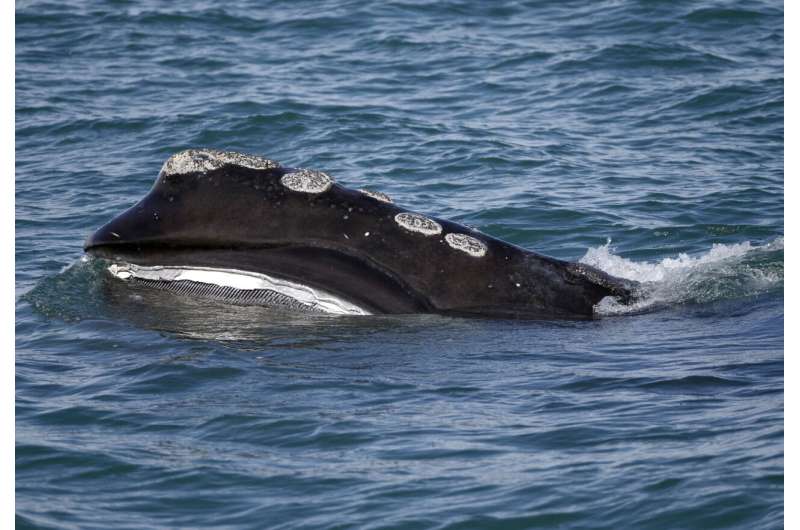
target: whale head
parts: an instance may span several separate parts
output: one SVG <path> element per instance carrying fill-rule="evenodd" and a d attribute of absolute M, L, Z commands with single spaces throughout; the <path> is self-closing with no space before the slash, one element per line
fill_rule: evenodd
<path fill-rule="evenodd" d="M 398 207 L 384 194 L 344 187 L 324 172 L 286 167 L 268 158 L 210 149 L 193 149 L 175 154 L 166 161 L 154 184 L 145 197 L 90 235 L 84 247 L 88 253 L 112 261 L 108 271 L 121 280 L 147 282 L 156 287 L 229 297 L 232 301 L 279 301 L 294 308 L 362 314 L 430 312 L 520 318 L 591 318 L 594 306 L 605 296 L 630 299 L 631 285 L 591 267 L 542 256 L 477 231 L 466 226 Z"/>

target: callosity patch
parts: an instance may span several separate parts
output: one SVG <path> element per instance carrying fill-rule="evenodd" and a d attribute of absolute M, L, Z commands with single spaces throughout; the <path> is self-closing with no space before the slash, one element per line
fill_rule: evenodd
<path fill-rule="evenodd" d="M 333 178 L 325 173 L 318 171 L 306 169 L 297 169 L 297 170 L 284 174 L 281 179 L 282 185 L 290 190 L 298 192 L 317 194 L 322 193 L 330 189 L 333 184 Z"/>
<path fill-rule="evenodd" d="M 213 149 L 188 149 L 172 155 L 164 164 L 161 170 L 162 175 L 175 175 L 211 171 L 227 165 L 235 165 L 252 169 L 273 169 L 281 167 L 278 162 L 258 156 L 229 151 L 224 151 Z"/>
<path fill-rule="evenodd" d="M 442 232 L 442 228 L 440 224 L 429 218 L 420 214 L 405 212 L 395 215 L 395 220 L 398 225 L 410 231 L 420 233 L 426 236 L 431 236 L 439 234 Z"/>
<path fill-rule="evenodd" d="M 455 233 L 449 233 L 445 235 L 445 240 L 450 247 L 461 251 L 478 258 L 485 256 L 487 250 L 487 246 L 483 242 L 476 238 L 465 234 Z"/>

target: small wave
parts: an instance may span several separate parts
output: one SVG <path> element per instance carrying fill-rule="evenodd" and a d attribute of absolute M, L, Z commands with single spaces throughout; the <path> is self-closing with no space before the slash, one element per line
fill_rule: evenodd
<path fill-rule="evenodd" d="M 741 24 L 757 22 L 762 19 L 769 16 L 779 16 L 781 11 L 774 9 L 765 9 L 762 11 L 756 11 L 744 9 L 713 7 L 697 9 L 684 16 L 685 20 L 694 23 L 717 24 Z"/>
<path fill-rule="evenodd" d="M 614 254 L 610 240 L 604 245 L 589 249 L 579 261 L 597 267 L 614 276 L 634 280 L 642 284 L 637 303 L 624 305 L 610 298 L 604 299 L 596 308 L 598 315 L 609 315 L 640 312 L 662 306 L 689 303 L 706 303 L 721 300 L 755 295 L 783 288 L 783 236 L 770 242 L 762 245 L 754 245 L 748 241 L 735 244 L 714 244 L 708 251 L 694 256 L 684 253 L 655 262 L 637 262 Z"/>
<path fill-rule="evenodd" d="M 617 70 L 648 70 L 646 71 L 683 69 L 710 70 L 719 68 L 732 64 L 732 59 L 687 45 L 647 44 L 635 44 L 625 43 L 606 46 L 581 57 L 565 59 L 553 65 L 553 69 L 562 73 L 577 71 L 584 71 L 602 68 Z"/>

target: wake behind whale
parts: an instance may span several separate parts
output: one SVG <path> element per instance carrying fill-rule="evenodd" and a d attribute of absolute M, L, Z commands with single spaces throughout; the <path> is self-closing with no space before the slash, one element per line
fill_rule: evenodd
<path fill-rule="evenodd" d="M 617 255 L 613 252 L 610 241 L 605 245 L 589 249 L 579 261 L 596 267 L 616 276 L 639 282 L 637 298 L 635 302 L 624 304 L 610 298 L 604 299 L 596 308 L 597 315 L 616 315 L 646 312 L 665 307 L 690 304 L 702 304 L 738 298 L 751 297 L 782 289 L 784 269 L 783 260 L 784 238 L 780 237 L 759 246 L 748 241 L 729 245 L 716 243 L 707 251 L 697 255 L 680 254 L 675 257 L 668 257 L 655 262 L 637 262 Z"/>
<path fill-rule="evenodd" d="M 423 313 L 510 318 L 593 318 L 595 306 L 609 296 L 621 305 L 633 301 L 637 282 L 614 277 L 589 264 L 562 261 L 529 251 L 451 221 L 428 216 L 395 205 L 388 196 L 374 191 L 348 189 L 323 172 L 305 169 L 285 168 L 275 161 L 252 155 L 208 149 L 183 151 L 167 159 L 151 191 L 139 202 L 88 237 L 84 250 L 113 262 L 108 271 L 119 280 L 187 294 L 237 302 L 269 305 L 303 311 L 358 315 Z"/>

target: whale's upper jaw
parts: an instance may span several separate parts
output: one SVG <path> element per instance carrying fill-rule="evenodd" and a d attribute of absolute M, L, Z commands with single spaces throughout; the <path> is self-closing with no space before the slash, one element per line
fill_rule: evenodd
<path fill-rule="evenodd" d="M 257 190 L 259 181 L 266 183 L 273 180 L 285 171 L 278 162 L 267 158 L 230 151 L 203 148 L 185 150 L 172 155 L 165 161 L 151 190 L 142 200 L 117 216 L 88 236 L 83 245 L 85 251 L 96 251 L 100 247 L 114 247 L 152 245 L 191 245 L 212 243 L 227 244 L 231 237 L 236 238 L 236 233 L 227 226 L 223 227 L 225 233 L 214 233 L 213 226 L 207 223 L 205 233 L 200 233 L 204 216 L 209 218 L 224 211 L 226 200 L 221 194 L 197 194 L 188 205 L 183 200 L 200 186 L 207 185 L 210 180 L 217 188 L 227 180 L 236 181 L 241 174 L 250 179 Z"/>

